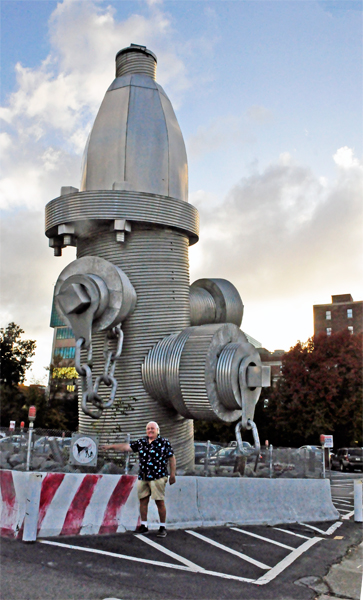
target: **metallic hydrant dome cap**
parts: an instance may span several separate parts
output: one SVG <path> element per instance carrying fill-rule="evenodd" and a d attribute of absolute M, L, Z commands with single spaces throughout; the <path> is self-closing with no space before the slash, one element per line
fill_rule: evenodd
<path fill-rule="evenodd" d="M 131 45 L 118 53 L 116 57 L 116 78 L 108 88 L 94 123 L 84 154 L 80 191 L 117 190 L 158 195 L 188 202 L 188 176 L 187 159 L 184 140 L 171 103 L 161 86 L 155 81 L 156 71 L 156 56 L 144 46 Z"/>
<path fill-rule="evenodd" d="M 157 59 L 156 55 L 144 46 L 135 44 L 131 44 L 130 46 L 119 51 L 116 55 L 116 77 L 138 73 L 150 76 L 155 80 L 156 78 L 156 69 Z"/>

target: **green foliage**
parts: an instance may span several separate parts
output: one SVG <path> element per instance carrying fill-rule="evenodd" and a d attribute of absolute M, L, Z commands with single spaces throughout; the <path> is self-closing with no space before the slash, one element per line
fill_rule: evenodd
<path fill-rule="evenodd" d="M 35 424 L 36 428 L 65 430 L 69 429 L 68 422 L 61 405 L 58 403 L 51 403 L 47 398 L 45 389 L 40 386 L 32 385 L 28 387 L 24 387 L 24 395 L 26 400 L 27 412 L 30 405 L 35 405 L 37 410 Z M 24 419 L 27 423 L 27 418 Z"/>
<path fill-rule="evenodd" d="M 8 427 L 11 419 L 15 421 L 18 428 L 22 420 L 28 425 L 28 414 L 29 406 L 35 406 L 37 410 L 35 423 L 35 427 L 39 428 L 54 429 L 68 429 L 68 423 L 66 418 L 59 406 L 50 405 L 46 395 L 46 390 L 42 386 L 36 385 L 12 387 L 1 385 L 1 392 L 2 406 L 0 420 L 1 426 Z"/>
<path fill-rule="evenodd" d="M 1 406 L 0 423 L 2 427 L 9 427 L 11 420 L 15 421 L 18 427 L 22 420 L 26 421 L 28 412 L 28 408 L 25 397 L 20 388 L 1 384 L 0 386 L 1 400 Z"/>
<path fill-rule="evenodd" d="M 6 328 L 0 328 L 0 358 L 1 366 L 0 383 L 5 386 L 10 387 L 14 387 L 23 382 L 25 377 L 25 373 L 32 363 L 30 359 L 35 353 L 36 342 L 31 340 L 21 340 L 21 336 L 24 332 L 20 327 L 11 321 Z"/>
<path fill-rule="evenodd" d="M 255 417 L 256 423 L 260 430 L 261 441 L 265 435 L 273 445 L 292 446 L 296 447 L 307 443 L 319 444 L 319 434 L 333 434 L 335 448 L 347 445 L 362 445 L 362 429 L 361 425 L 362 405 L 362 334 L 352 335 L 346 330 L 329 336 L 324 334 L 311 338 L 305 343 L 298 342 L 282 359 L 282 376 L 275 387 L 262 392 L 264 398 L 268 399 L 267 407 L 260 401 Z"/>
<path fill-rule="evenodd" d="M 64 428 L 73 431 L 78 430 L 78 405 L 77 378 L 78 376 L 71 359 L 63 359 L 59 356 L 54 358 L 54 363 L 50 364 L 49 394 L 48 411 L 54 415 L 57 413 L 65 424 Z"/>

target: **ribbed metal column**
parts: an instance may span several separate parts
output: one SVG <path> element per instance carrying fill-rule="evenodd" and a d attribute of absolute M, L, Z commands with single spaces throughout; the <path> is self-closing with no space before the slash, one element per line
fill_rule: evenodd
<path fill-rule="evenodd" d="M 131 43 L 131 46 L 120 51 L 116 56 L 116 77 L 120 77 L 124 75 L 141 73 L 149 76 L 155 80 L 156 76 L 156 70 L 157 60 L 155 54 L 143 46 L 138 46 Z"/>
<path fill-rule="evenodd" d="M 79 411 L 80 431 L 86 433 L 99 432 L 102 440 L 114 440 L 118 431 L 130 433 L 132 439 L 145 435 L 145 426 L 148 421 L 153 420 L 158 421 L 161 431 L 161 435 L 169 438 L 175 450 L 178 467 L 185 468 L 193 464 L 194 458 L 193 433 L 193 421 L 183 418 L 172 409 L 162 406 L 145 391 L 142 380 L 141 368 L 146 355 L 155 344 L 165 337 L 182 330 L 190 325 L 189 299 L 188 236 L 171 229 L 140 226 L 132 222 L 132 231 L 126 234 L 125 243 L 116 243 L 114 232 L 102 231 L 91 237 L 77 239 L 78 258 L 89 255 L 99 256 L 118 266 L 127 274 L 137 293 L 137 303 L 133 315 L 123 323 L 124 343 L 121 360 L 117 362 L 115 374 L 118 384 L 116 408 L 119 400 L 131 404 L 133 410 L 127 409 L 124 415 L 122 409 L 107 409 L 97 423 Z M 104 333 L 93 335 L 94 377 L 102 373 Z M 105 386 L 100 388 L 100 394 L 106 398 L 109 390 Z M 129 398 L 136 398 L 135 402 Z"/>

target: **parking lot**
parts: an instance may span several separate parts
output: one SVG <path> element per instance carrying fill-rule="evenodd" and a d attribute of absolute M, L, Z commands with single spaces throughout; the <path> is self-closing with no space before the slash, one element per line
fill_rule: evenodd
<path fill-rule="evenodd" d="M 43 599 L 70 600 L 115 598 L 121 600 L 133 600 L 218 599 L 306 599 L 315 597 L 310 589 L 298 582 L 308 575 L 323 576 L 331 564 L 345 554 L 347 548 L 361 539 L 361 527 L 353 521 L 353 480 L 360 476 L 335 473 L 332 482 L 332 494 L 334 503 L 342 516 L 342 520 L 326 523 L 307 523 L 270 526 L 236 526 L 170 531 L 166 539 L 159 540 L 154 532 L 146 536 L 129 533 L 105 536 L 83 536 L 48 539 L 29 545 L 20 542 L 4 541 L 2 546 L 3 581 L 2 586 L 3 597 L 9 600 Z"/>

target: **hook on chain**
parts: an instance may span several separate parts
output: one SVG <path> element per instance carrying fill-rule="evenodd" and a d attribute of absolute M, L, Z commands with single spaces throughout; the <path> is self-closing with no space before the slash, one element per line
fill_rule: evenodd
<path fill-rule="evenodd" d="M 252 448 L 243 446 L 242 436 L 242 432 L 243 428 L 242 425 L 242 421 L 238 422 L 235 428 L 236 440 L 239 454 L 243 456 L 248 456 L 256 454 L 256 458 L 254 467 L 254 471 L 256 471 L 258 462 L 260 455 L 260 443 L 258 431 L 256 424 L 251 419 L 247 419 L 247 429 L 251 429 L 253 437 L 254 442 L 254 446 Z"/>

